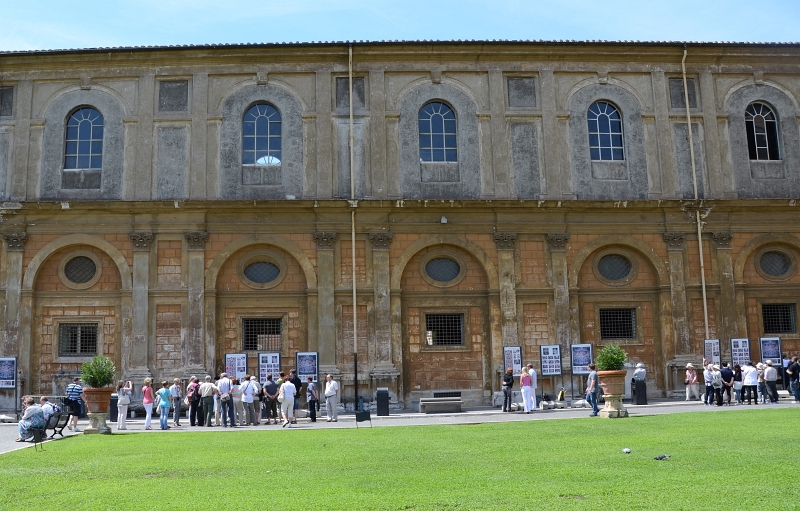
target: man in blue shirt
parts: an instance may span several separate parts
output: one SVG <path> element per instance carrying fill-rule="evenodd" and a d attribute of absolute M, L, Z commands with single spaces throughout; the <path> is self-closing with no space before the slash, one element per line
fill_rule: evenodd
<path fill-rule="evenodd" d="M 592 412 L 589 416 L 597 416 L 599 412 L 597 403 L 598 381 L 598 377 L 595 364 L 592 363 L 588 366 L 591 372 L 590 371 L 587 381 L 586 396 L 592 406 Z"/>
<path fill-rule="evenodd" d="M 73 383 L 69 384 L 66 389 L 67 401 L 66 405 L 70 408 L 70 412 L 71 416 L 69 422 L 68 428 L 72 431 L 79 432 L 77 425 L 78 419 L 81 411 L 83 400 L 82 401 L 83 391 L 79 377 L 75 377 Z"/>

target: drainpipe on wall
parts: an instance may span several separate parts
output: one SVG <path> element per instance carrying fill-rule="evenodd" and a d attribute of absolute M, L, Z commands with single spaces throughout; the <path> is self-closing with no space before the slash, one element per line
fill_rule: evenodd
<path fill-rule="evenodd" d="M 695 159 L 689 97 L 687 83 L 685 63 L 687 55 L 687 45 L 684 44 L 683 58 L 681 62 L 685 104 L 691 163 L 694 193 L 694 199 L 696 203 L 699 199 Z M 695 214 L 697 231 L 698 245 L 700 264 L 700 269 L 702 296 L 704 319 L 705 339 L 709 339 L 709 328 L 706 287 L 703 249 L 701 236 L 702 232 L 702 225 L 699 204 Z"/>
<path fill-rule="evenodd" d="M 354 388 L 355 396 L 354 407 L 356 411 L 360 411 L 359 406 L 358 377 L 357 344 L 357 312 L 356 265 L 355 217 L 357 203 L 355 192 L 354 140 L 353 94 L 353 53 L 352 43 L 348 45 L 349 67 L 349 136 L 351 196 L 350 204 L 351 208 L 351 240 L 352 286 L 353 328 L 354 382 Z"/>

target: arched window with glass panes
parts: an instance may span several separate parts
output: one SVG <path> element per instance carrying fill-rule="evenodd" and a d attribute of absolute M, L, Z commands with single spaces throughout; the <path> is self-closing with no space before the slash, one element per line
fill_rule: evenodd
<path fill-rule="evenodd" d="M 619 110 L 609 102 L 603 101 L 597 101 L 590 106 L 587 113 L 590 156 L 592 161 L 619 161 L 624 160 L 624 148 L 622 119 Z"/>
<path fill-rule="evenodd" d="M 277 109 L 266 103 L 260 103 L 254 105 L 247 110 L 243 118 L 242 135 L 242 165 L 281 165 L 281 116 Z"/>
<path fill-rule="evenodd" d="M 750 160 L 780 160 L 778 124 L 776 116 L 772 109 L 768 105 L 758 102 L 754 102 L 749 105 L 745 111 L 745 119 L 749 156 Z"/>
<path fill-rule="evenodd" d="M 90 107 L 81 107 L 74 111 L 69 117 L 66 124 L 64 170 L 69 171 L 92 170 L 102 170 L 103 144 L 104 118 L 99 111 Z"/>
<path fill-rule="evenodd" d="M 420 109 L 418 118 L 420 162 L 457 162 L 457 125 L 455 113 L 446 103 L 435 101 L 426 104 Z"/>

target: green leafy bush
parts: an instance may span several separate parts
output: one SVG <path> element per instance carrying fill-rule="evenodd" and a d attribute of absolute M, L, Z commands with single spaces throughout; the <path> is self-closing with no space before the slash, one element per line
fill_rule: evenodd
<path fill-rule="evenodd" d="M 627 360 L 627 354 L 618 344 L 608 344 L 599 350 L 597 354 L 596 361 L 597 369 L 601 371 L 607 371 L 620 370 L 624 369 L 624 365 Z"/>
<path fill-rule="evenodd" d="M 88 387 L 95 388 L 101 388 L 110 385 L 114 380 L 116 368 L 112 360 L 105 356 L 95 356 L 92 361 L 83 363 L 81 370 L 81 379 Z"/>

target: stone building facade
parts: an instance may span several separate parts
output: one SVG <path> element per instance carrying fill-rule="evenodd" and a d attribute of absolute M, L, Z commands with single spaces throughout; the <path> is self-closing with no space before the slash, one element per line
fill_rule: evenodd
<path fill-rule="evenodd" d="M 570 343 L 622 343 L 633 361 L 647 364 L 650 388 L 665 396 L 682 389 L 681 366 L 701 360 L 704 337 L 722 339 L 722 360 L 730 360 L 729 338 L 748 338 L 755 359 L 760 335 L 780 335 L 785 353 L 800 354 L 795 316 L 800 288 L 800 218 L 799 45 L 789 44 L 689 44 L 686 60 L 687 94 L 680 69 L 685 47 L 678 43 L 404 42 L 353 45 L 354 200 L 350 200 L 348 44 L 298 44 L 99 49 L 0 53 L 0 326 L 0 356 L 18 357 L 23 392 L 49 393 L 95 353 L 113 357 L 125 378 L 166 378 L 219 372 L 226 353 L 247 351 L 251 373 L 259 351 L 280 350 L 287 370 L 299 351 L 319 351 L 320 371 L 340 375 L 346 400 L 353 396 L 353 306 L 357 311 L 358 382 L 367 401 L 378 387 L 389 387 L 393 402 L 406 405 L 437 392 L 459 392 L 468 403 L 486 403 L 499 386 L 504 346 L 522 346 L 523 361 L 539 365 L 539 345 L 561 344 L 568 379 Z M 351 247 L 351 210 L 355 210 L 355 252 Z M 10 408 L 14 393 L 4 393 L 0 405 Z"/>

